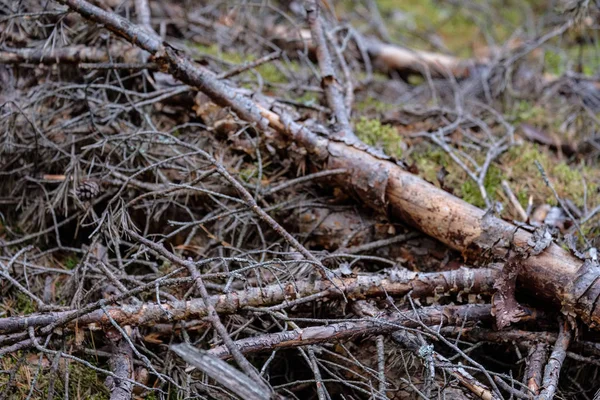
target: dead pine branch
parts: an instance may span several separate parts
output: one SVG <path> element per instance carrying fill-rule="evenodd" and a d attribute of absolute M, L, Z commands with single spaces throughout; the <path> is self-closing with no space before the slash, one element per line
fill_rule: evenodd
<path fill-rule="evenodd" d="M 249 307 L 262 307 L 277 306 L 281 308 L 291 307 L 307 299 L 311 301 L 318 298 L 327 299 L 341 298 L 342 294 L 348 298 L 359 299 L 387 296 L 402 297 L 409 293 L 413 296 L 420 297 L 434 296 L 443 293 L 452 294 L 490 294 L 498 272 L 492 269 L 472 269 L 462 268 L 452 271 L 425 273 L 412 272 L 402 269 L 390 270 L 387 276 L 360 275 L 355 277 L 337 277 L 328 282 L 320 280 L 281 284 L 274 284 L 264 287 L 242 289 L 219 295 L 211 295 L 206 300 L 218 314 L 233 314 Z M 114 305 L 101 308 L 105 301 L 100 302 L 83 313 L 75 311 L 52 312 L 24 317 L 12 317 L 0 319 L 0 333 L 5 334 L 26 330 L 31 327 L 51 326 L 59 322 L 68 326 L 104 326 L 110 324 L 110 318 L 120 325 L 142 326 L 167 320 L 176 321 L 194 318 L 205 318 L 209 313 L 203 298 L 184 301 L 169 301 L 159 304 L 150 302 L 133 305 Z M 147 291 L 153 291 L 156 285 L 178 285 L 193 283 L 191 279 L 175 279 L 170 282 L 153 282 L 145 286 Z M 112 303 L 129 297 L 142 290 L 125 292 L 113 298 Z M 173 258 L 174 261 L 186 264 L 185 260 Z"/>
<path fill-rule="evenodd" d="M 5 64 L 67 64 L 90 63 L 107 63 L 112 58 L 117 59 L 129 64 L 142 62 L 141 52 L 140 49 L 133 46 L 117 43 L 107 49 L 78 45 L 50 50 L 32 49 L 24 49 L 20 48 L 0 50 L 0 63 Z"/>
<path fill-rule="evenodd" d="M 530 348 L 530 352 L 527 358 L 527 364 L 525 374 L 525 382 L 532 393 L 536 396 L 540 394 L 540 390 L 542 386 L 542 375 L 543 367 L 546 362 L 548 353 L 548 345 L 545 343 L 538 343 Z"/>
<path fill-rule="evenodd" d="M 311 29 L 312 38 L 316 48 L 316 53 L 321 73 L 321 83 L 326 94 L 328 105 L 333 112 L 340 131 L 336 135 L 351 141 L 358 141 L 351 128 L 349 118 L 349 114 L 340 87 L 340 83 L 337 78 L 335 72 L 332 59 L 327 44 L 326 36 L 323 27 L 318 5 L 316 1 L 307 1 L 306 6 L 307 20 Z"/>
<path fill-rule="evenodd" d="M 128 342 L 122 338 L 120 333 L 115 330 L 109 330 L 106 334 L 112 346 L 112 354 L 109 360 L 109 364 L 115 376 L 108 376 L 106 380 L 106 385 L 111 392 L 111 400 L 124 400 L 131 399 L 133 388 L 130 380 L 134 378 L 133 373 L 133 352 Z"/>
<path fill-rule="evenodd" d="M 549 400 L 553 399 L 558 388 L 558 382 L 560 375 L 562 366 L 567 354 L 567 350 L 572 340 L 572 331 L 567 321 L 561 321 L 559 325 L 559 333 L 555 344 L 548 361 L 544 370 L 544 375 L 541 384 L 542 388 L 539 395 L 535 398 L 538 400 Z"/>
<path fill-rule="evenodd" d="M 236 347 L 244 354 L 268 351 L 275 349 L 288 348 L 349 339 L 358 335 L 369 335 L 393 332 L 405 328 L 413 328 L 419 326 L 418 318 L 429 325 L 460 324 L 464 323 L 490 320 L 490 305 L 477 305 L 451 306 L 441 307 L 437 306 L 419 309 L 416 314 L 412 311 L 391 313 L 387 315 L 381 315 L 376 318 L 370 318 L 353 321 L 352 320 L 321 326 L 313 326 L 305 328 L 298 328 L 292 331 L 269 334 L 239 340 L 235 342 Z M 220 358 L 229 359 L 231 355 L 225 345 L 209 350 L 209 353 Z"/>

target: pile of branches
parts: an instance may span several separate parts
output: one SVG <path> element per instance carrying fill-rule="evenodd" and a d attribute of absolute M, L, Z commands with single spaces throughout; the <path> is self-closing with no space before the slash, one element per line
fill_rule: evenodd
<path fill-rule="evenodd" d="M 559 95 L 593 115 L 599 105 L 596 81 L 578 75 L 546 76 L 529 64 L 528 54 L 582 21 L 579 9 L 554 21 L 552 29 L 520 45 L 472 61 L 390 45 L 382 26 L 371 33 L 340 22 L 329 2 L 216 4 L 146 1 L 78 0 L 3 2 L 0 10 L 0 263 L 0 382 L 3 398 L 244 398 L 347 398 L 526 398 L 590 398 L 597 388 L 600 271 L 595 249 L 579 226 L 595 217 L 598 208 L 573 216 L 566 201 L 555 195 L 570 224 L 570 231 L 557 234 L 549 225 L 532 226 L 529 216 L 510 195 L 521 221 L 503 220 L 484 184 L 491 163 L 519 143 L 514 127 L 497 110 L 498 102 L 518 93 L 551 99 Z M 388 122 L 421 126 L 412 137 L 428 139 L 463 167 L 486 203 L 486 210 L 466 203 L 439 186 L 415 176 L 415 166 L 365 143 L 355 133 L 356 99 L 386 95 L 394 110 L 378 117 Z M 465 165 L 461 145 L 482 151 L 481 161 Z M 411 85 L 403 77 L 422 76 L 423 84 Z M 373 2 L 366 13 L 379 25 Z M 451 137 L 456 131 L 464 135 L 460 147 Z"/>

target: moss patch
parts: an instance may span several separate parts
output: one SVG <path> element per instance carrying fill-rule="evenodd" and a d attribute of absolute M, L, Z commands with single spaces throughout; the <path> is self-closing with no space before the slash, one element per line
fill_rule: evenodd
<path fill-rule="evenodd" d="M 589 209 L 600 204 L 600 170 L 581 163 L 570 164 L 563 160 L 557 160 L 557 155 L 545 147 L 527 142 L 520 146 L 513 147 L 490 165 L 484 184 L 487 193 L 491 201 L 502 201 L 504 206 L 502 217 L 509 218 L 516 218 L 513 207 L 509 205 L 501 185 L 502 180 L 506 180 L 522 206 L 526 209 L 530 196 L 535 207 L 544 204 L 557 205 L 557 201 L 552 191 L 545 183 L 535 163 L 536 160 L 542 165 L 550 181 L 562 199 L 569 199 L 581 209 L 584 205 L 584 180 L 587 187 L 587 205 Z M 439 187 L 437 176 L 442 168 L 447 171 L 443 181 L 444 188 L 471 204 L 485 209 L 485 202 L 476 183 L 450 157 L 447 153 L 430 143 L 425 142 L 412 147 L 408 162 L 416 165 L 419 176 Z M 591 230 L 597 221 L 589 221 L 582 229 L 588 235 L 592 234 Z M 471 152 L 470 155 L 481 165 L 483 160 L 481 154 Z"/>
<path fill-rule="evenodd" d="M 522 100 L 514 103 L 510 112 L 510 118 L 514 124 L 527 123 L 538 127 L 545 126 L 554 122 L 554 115 L 551 114 L 547 108 L 544 108 L 530 101 Z"/>
<path fill-rule="evenodd" d="M 104 378 L 92 369 L 76 362 L 70 362 L 69 367 L 69 398 L 74 399 L 82 398 L 96 400 L 110 399 L 110 394 L 104 383 Z M 13 392 L 10 398 L 23 399 L 27 397 L 31 389 L 31 385 L 38 371 L 38 356 L 33 354 L 25 355 L 27 361 L 18 366 L 19 358 L 23 356 L 21 352 L 6 356 L 0 359 L 0 368 L 4 371 L 10 371 L 17 367 Z M 49 384 L 52 376 L 50 367 L 52 360 L 43 359 L 41 370 L 31 397 L 35 399 L 44 399 L 48 397 Z M 54 398 L 59 399 L 63 398 L 65 390 L 64 381 L 64 370 L 66 364 L 64 359 L 60 361 L 57 373 L 53 378 L 55 381 Z M 2 373 L 0 377 L 0 386 L 4 391 L 9 382 L 9 375 Z"/>
<path fill-rule="evenodd" d="M 393 109 L 399 106 L 393 105 L 382 101 L 374 97 L 369 96 L 365 96 L 354 104 L 354 108 L 361 113 L 368 114 L 373 113 L 382 113 Z"/>
<path fill-rule="evenodd" d="M 484 7 L 479 10 L 475 8 L 459 7 L 450 3 L 436 0 L 409 0 L 401 2 L 393 0 L 377 0 L 377 4 L 384 20 L 389 21 L 388 25 L 389 31 L 393 38 L 411 46 L 422 46 L 425 42 L 415 43 L 418 39 L 411 33 L 425 31 L 434 32 L 444 45 L 458 56 L 465 57 L 473 56 L 473 50 L 487 43 L 486 35 L 492 35 L 497 41 L 502 42 L 508 39 L 514 32 L 514 28 L 523 24 L 526 13 L 522 11 L 525 6 L 520 2 L 494 0 L 488 3 L 488 7 Z M 489 20 L 494 17 L 494 21 Z"/>
<path fill-rule="evenodd" d="M 355 131 L 357 136 L 364 142 L 369 145 L 382 149 L 387 154 L 399 158 L 402 156 L 402 141 L 396 129 L 390 125 L 384 125 L 377 119 L 368 119 L 362 116 L 355 124 Z"/>
<path fill-rule="evenodd" d="M 30 297 L 24 293 L 18 292 L 16 300 L 16 304 L 15 309 L 20 315 L 25 315 L 33 313 L 36 311 L 36 305 L 34 301 Z"/>
<path fill-rule="evenodd" d="M 485 208 L 486 204 L 478 185 L 469 177 L 467 178 L 460 187 L 460 196 L 469 203 L 481 208 Z M 484 182 L 484 187 L 488 196 L 492 201 L 498 198 L 498 192 L 501 188 L 501 183 L 504 177 L 501 171 L 497 166 L 491 165 L 487 172 Z"/>
<path fill-rule="evenodd" d="M 560 76 L 570 70 L 581 73 L 587 76 L 593 76 L 600 70 L 600 50 L 594 44 L 584 44 L 586 45 L 568 47 L 564 50 L 548 49 L 544 52 L 544 66 L 547 73 Z"/>
<path fill-rule="evenodd" d="M 446 175 L 444 179 L 444 187 L 452 191 L 453 194 L 478 207 L 485 208 L 486 204 L 480 191 L 478 186 L 461 167 L 456 164 L 446 152 L 441 149 L 434 147 L 421 151 L 426 146 L 422 146 L 411 153 L 411 160 L 417 167 L 419 176 L 439 187 L 437 176 L 442 167 L 446 170 Z M 503 172 L 496 166 L 492 164 L 488 170 L 484 183 L 484 187 L 488 196 L 492 200 L 497 199 L 499 190 L 501 190 L 501 181 L 505 178 Z"/>
<path fill-rule="evenodd" d="M 600 197 L 597 193 L 600 181 L 600 171 L 588 167 L 582 164 L 578 165 L 570 165 L 563 161 L 558 162 L 550 157 L 547 150 L 535 144 L 526 143 L 522 146 L 513 148 L 502 157 L 500 163 L 511 180 L 511 186 L 522 202 L 532 195 L 536 204 L 547 203 L 556 206 L 557 202 L 550 188 L 545 184 L 535 163 L 536 160 L 542 165 L 550 181 L 561 198 L 567 198 L 573 201 L 577 206 L 582 207 L 584 198 L 584 179 L 587 185 L 588 200 L 589 204 L 598 204 Z"/>
<path fill-rule="evenodd" d="M 79 263 L 79 258 L 75 255 L 70 255 L 66 257 L 63 262 L 64 267 L 69 270 L 73 270 Z"/>
<path fill-rule="evenodd" d="M 209 46 L 196 44 L 191 44 L 190 47 L 198 51 L 198 52 L 218 58 L 228 63 L 237 65 L 254 61 L 258 58 L 251 54 L 245 54 L 238 52 L 233 52 L 223 51 L 218 45 L 214 44 Z M 258 72 L 265 81 L 272 83 L 285 83 L 289 82 L 289 77 L 273 62 L 269 62 L 254 68 L 254 71 Z M 285 68 L 295 72 L 300 70 L 299 64 L 293 62 L 285 63 Z M 252 73 L 248 71 L 240 75 L 251 77 Z"/>

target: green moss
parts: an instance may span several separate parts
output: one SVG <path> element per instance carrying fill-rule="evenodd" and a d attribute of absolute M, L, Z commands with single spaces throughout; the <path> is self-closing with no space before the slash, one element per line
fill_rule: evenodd
<path fill-rule="evenodd" d="M 478 207 L 485 208 L 486 204 L 482 196 L 478 186 L 460 166 L 456 164 L 446 152 L 439 148 L 432 145 L 425 146 L 421 145 L 413 149 L 410 157 L 412 162 L 417 166 L 419 176 L 439 187 L 437 175 L 441 168 L 445 168 L 446 172 L 443 183 L 445 188 L 452 191 L 455 195 L 472 204 Z M 488 169 L 484 183 L 484 187 L 490 200 L 498 199 L 498 195 L 501 190 L 501 183 L 505 176 L 502 170 L 497 166 L 493 164 Z M 475 159 L 481 164 L 484 161 L 480 159 L 482 155 L 474 154 Z"/>
<path fill-rule="evenodd" d="M 20 315 L 25 315 L 33 313 L 36 311 L 36 305 L 34 301 L 30 297 L 24 293 L 19 292 L 16 296 L 16 300 L 15 309 Z"/>
<path fill-rule="evenodd" d="M 478 186 L 472 179 L 467 178 L 461 186 L 460 189 L 460 197 L 469 203 L 481 208 L 485 208 L 486 204 L 484 199 Z M 491 200 L 495 199 L 500 188 L 503 177 L 501 170 L 498 167 L 491 165 L 484 180 L 484 187 L 489 198 Z"/>
<path fill-rule="evenodd" d="M 512 110 L 512 119 L 515 124 L 523 123 L 527 123 L 535 125 L 539 125 L 539 123 L 545 123 L 551 119 L 545 109 L 528 101 L 523 100 L 515 103 Z"/>
<path fill-rule="evenodd" d="M 69 367 L 69 398 L 76 399 L 83 399 L 102 400 L 110 398 L 110 394 L 104 383 L 104 376 L 89 368 L 77 362 L 70 362 Z M 42 370 L 37 378 L 36 385 L 32 393 L 32 398 L 37 399 L 44 399 L 48 397 L 49 384 L 51 378 L 55 379 L 54 398 L 63 398 L 65 390 L 64 383 L 64 359 L 59 366 L 59 373 L 53 376 L 50 372 L 50 367 L 42 367 Z M 23 363 L 18 369 L 15 375 L 16 382 L 13 394 L 8 398 L 21 399 L 26 398 L 29 394 L 33 377 L 37 374 L 38 368 L 36 355 L 36 363 L 34 366 L 29 362 Z M 4 371 L 9 371 L 17 367 L 19 359 L 27 354 L 24 355 L 19 352 L 0 359 L 0 369 Z M 0 387 L 5 388 L 8 383 L 9 375 L 4 373 L 0 375 Z"/>
<path fill-rule="evenodd" d="M 476 183 L 472 179 L 468 179 L 460 186 L 461 194 L 461 198 L 465 201 L 478 207 L 485 207 L 485 202 L 482 197 L 479 189 Z"/>
<path fill-rule="evenodd" d="M 237 65 L 256 60 L 256 56 L 251 54 L 245 54 L 238 52 L 233 52 L 223 51 L 218 45 L 214 44 L 209 46 L 196 44 L 189 45 L 194 49 L 203 54 L 209 55 L 222 60 L 228 63 Z M 272 83 L 287 83 L 290 79 L 272 62 L 257 66 L 254 70 L 260 74 L 263 80 Z M 300 70 L 300 65 L 295 62 L 287 62 L 284 67 L 291 71 L 296 72 Z M 252 76 L 252 72 L 245 72 L 241 75 Z"/>
<path fill-rule="evenodd" d="M 319 102 L 319 96 L 317 93 L 313 92 L 307 92 L 309 91 L 305 92 L 300 96 L 295 96 L 290 98 L 294 100 L 308 106 L 312 105 L 320 103 Z"/>
<path fill-rule="evenodd" d="M 581 179 L 581 173 L 572 168 L 564 162 L 561 162 L 555 166 L 552 170 L 553 175 L 560 180 L 566 182 L 572 181 L 576 181 L 577 179 Z"/>
<path fill-rule="evenodd" d="M 212 44 L 209 46 L 198 44 L 193 43 L 189 46 L 194 49 L 200 53 L 218 58 L 226 62 L 234 64 L 239 64 L 245 61 L 252 61 L 254 58 L 251 56 L 246 56 L 239 52 L 224 52 L 218 44 Z"/>
<path fill-rule="evenodd" d="M 546 72 L 555 75 L 563 75 L 569 68 L 588 76 L 593 76 L 600 68 L 600 63 L 599 50 L 594 44 L 587 44 L 589 45 L 571 46 L 559 51 L 555 51 L 551 49 L 546 49 L 544 53 L 544 64 Z"/>
<path fill-rule="evenodd" d="M 76 268 L 79 263 L 79 258 L 75 255 L 69 255 L 63 260 L 63 264 L 66 269 L 71 270 L 75 268 Z"/>
<path fill-rule="evenodd" d="M 437 183 L 437 172 L 443 167 L 448 168 L 451 160 L 447 153 L 438 148 L 430 148 L 425 150 L 419 149 L 415 149 L 411 155 L 411 160 L 416 166 L 418 170 L 418 175 L 429 182 L 433 183 Z"/>
<path fill-rule="evenodd" d="M 249 183 L 252 178 L 256 173 L 257 169 L 253 167 L 249 167 L 251 168 L 244 168 L 239 171 L 239 178 L 245 182 Z"/>
<path fill-rule="evenodd" d="M 598 204 L 600 197 L 597 193 L 598 184 L 600 177 L 600 172 L 596 169 L 586 167 L 582 165 L 570 165 L 563 161 L 557 162 L 547 154 L 547 150 L 535 144 L 526 143 L 521 146 L 513 148 L 501 158 L 500 164 L 504 166 L 511 181 L 511 186 L 518 195 L 520 202 L 525 205 L 530 195 L 534 197 L 534 202 L 538 204 L 547 203 L 553 205 L 558 204 L 550 188 L 545 184 L 535 163 L 536 160 L 541 164 L 553 186 L 561 198 L 569 198 L 578 206 L 583 206 L 584 190 L 583 181 L 587 182 L 589 204 Z"/>
<path fill-rule="evenodd" d="M 524 209 L 526 209 L 528 204 L 530 195 L 528 194 L 526 190 L 519 190 L 516 195 L 517 198 L 519 202 Z"/>
<path fill-rule="evenodd" d="M 500 43 L 504 42 L 514 34 L 515 29 L 523 24 L 527 15 L 524 11 L 525 6 L 520 2 L 513 0 L 494 0 L 486 3 L 486 8 L 493 9 L 495 13 L 491 17 L 487 11 L 479 10 L 474 7 L 462 7 L 452 2 L 446 2 L 438 0 L 408 0 L 400 2 L 393 0 L 377 0 L 376 2 L 390 33 L 393 38 L 411 47 L 427 49 L 431 48 L 430 41 L 422 40 L 422 36 L 414 33 L 427 32 L 436 36 L 454 54 L 461 57 L 473 57 L 474 49 L 484 47 L 481 45 L 487 43 L 486 35 L 491 35 Z M 352 3 L 344 6 L 345 13 L 351 11 L 356 5 Z M 345 0 L 340 3 L 350 3 Z"/>
<path fill-rule="evenodd" d="M 399 158 L 402 156 L 402 141 L 396 129 L 390 125 L 384 125 L 377 119 L 368 119 L 362 116 L 359 121 L 356 121 L 355 128 L 356 135 L 364 142 L 369 145 L 381 148 L 387 154 Z"/>
<path fill-rule="evenodd" d="M 273 83 L 279 83 L 283 84 L 289 82 L 290 79 L 273 63 L 268 63 L 260 66 L 256 68 L 257 71 L 265 81 Z M 296 71 L 299 69 L 296 65 L 290 68 L 292 71 Z"/>
<path fill-rule="evenodd" d="M 371 113 L 375 112 L 378 113 L 382 113 L 393 109 L 397 106 L 384 102 L 374 97 L 366 96 L 359 101 L 355 103 L 355 109 L 361 113 Z"/>
<path fill-rule="evenodd" d="M 547 73 L 548 72 L 555 75 L 563 75 L 565 68 L 563 57 L 559 54 L 555 52 L 547 50 L 544 54 L 544 62 Z"/>
<path fill-rule="evenodd" d="M 70 377 L 69 388 L 70 398 L 82 398 L 96 400 L 110 399 L 110 393 L 104 383 L 104 377 L 95 371 L 77 362 L 71 362 L 69 365 Z M 60 390 L 65 390 L 61 386 Z"/>
<path fill-rule="evenodd" d="M 522 145 L 511 148 L 490 165 L 484 184 L 487 194 L 491 200 L 505 199 L 501 185 L 502 180 L 507 180 L 522 206 L 526 208 L 531 195 L 535 207 L 544 204 L 556 205 L 557 201 L 550 188 L 545 184 L 535 163 L 536 160 L 542 165 L 555 189 L 561 198 L 572 200 L 579 208 L 583 206 L 584 179 L 587 186 L 587 205 L 592 208 L 600 203 L 600 194 L 598 190 L 600 183 L 600 170 L 580 164 L 571 165 L 564 161 L 556 161 L 558 156 L 545 147 L 527 142 Z M 439 187 L 437 175 L 444 167 L 446 172 L 443 182 L 444 188 L 466 201 L 481 208 L 485 207 L 485 202 L 476 183 L 469 177 L 467 173 L 454 162 L 446 152 L 427 142 L 421 142 L 412 146 L 408 162 L 415 165 L 419 176 Z M 462 149 L 468 152 L 481 166 L 483 154 Z M 504 204 L 505 217 L 516 217 L 511 206 Z M 588 230 L 594 226 L 593 222 L 586 224 Z"/>

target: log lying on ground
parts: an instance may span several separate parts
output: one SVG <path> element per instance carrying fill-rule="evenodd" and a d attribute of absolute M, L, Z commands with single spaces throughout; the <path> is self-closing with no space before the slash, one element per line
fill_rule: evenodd
<path fill-rule="evenodd" d="M 374 65 L 379 65 L 388 70 L 393 70 L 404 71 L 426 75 L 428 74 L 434 77 L 444 78 L 450 75 L 459 78 L 465 78 L 471 75 L 472 70 L 478 65 L 487 63 L 490 60 L 484 59 L 480 60 L 464 59 L 448 55 L 420 50 L 414 50 L 390 44 L 383 43 L 376 40 L 370 39 L 366 41 L 368 54 L 371 58 Z M 423 70 L 427 70 L 426 74 Z"/>
<path fill-rule="evenodd" d="M 107 28 L 153 54 L 156 60 L 167 71 L 180 80 L 197 88 L 222 107 L 229 107 L 241 118 L 253 124 L 260 130 L 274 129 L 306 149 L 314 165 L 322 169 L 343 168 L 350 172 L 346 175 L 338 175 L 332 179 L 335 183 L 352 191 L 369 206 L 400 218 L 451 247 L 462 252 L 466 259 L 485 263 L 495 259 L 505 260 L 510 247 L 526 248 L 535 241 L 532 234 L 481 210 L 441 190 L 403 169 L 392 160 L 371 150 L 363 144 L 349 141 L 337 141 L 317 134 L 295 121 L 283 111 L 276 112 L 265 108 L 215 78 L 214 74 L 191 61 L 184 53 L 165 44 L 156 36 L 120 17 L 80 0 L 59 0 L 85 17 L 102 24 Z M 534 296 L 560 304 L 569 312 L 577 314 L 590 326 L 596 326 L 600 321 L 600 307 L 596 301 L 600 295 L 600 274 L 596 265 L 586 264 L 586 268 L 579 270 L 585 263 L 552 242 L 544 251 L 523 260 L 519 273 L 520 283 Z"/>
<path fill-rule="evenodd" d="M 382 42 L 374 38 L 368 37 L 360 40 L 374 68 L 382 72 L 388 72 L 392 70 L 402 73 L 412 74 L 429 75 L 433 77 L 444 78 L 451 75 L 457 78 L 465 78 L 470 76 L 474 68 L 489 62 L 488 58 L 474 59 L 463 59 L 450 55 L 408 48 Z M 314 53 L 315 48 L 311 42 L 311 32 L 305 29 L 291 31 L 287 26 L 276 26 L 266 32 L 273 37 L 273 40 L 277 45 L 290 51 L 296 51 L 306 49 Z"/>

